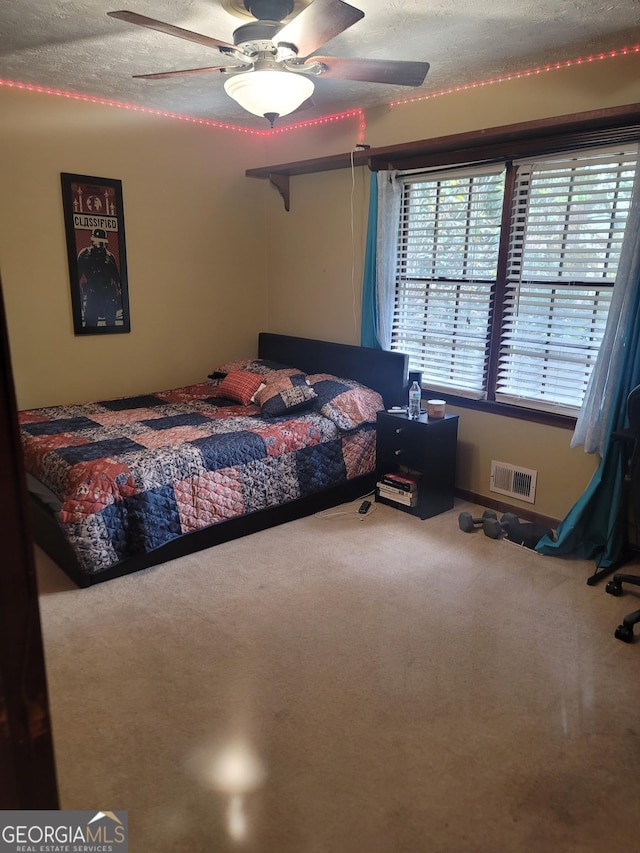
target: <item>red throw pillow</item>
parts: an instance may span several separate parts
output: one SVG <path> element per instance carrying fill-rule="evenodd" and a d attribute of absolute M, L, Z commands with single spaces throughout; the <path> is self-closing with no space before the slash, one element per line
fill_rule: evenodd
<path fill-rule="evenodd" d="M 246 371 L 240 370 L 231 370 L 213 392 L 213 396 L 231 400 L 245 406 L 249 405 L 252 401 L 253 396 L 263 383 L 263 376 Z"/>

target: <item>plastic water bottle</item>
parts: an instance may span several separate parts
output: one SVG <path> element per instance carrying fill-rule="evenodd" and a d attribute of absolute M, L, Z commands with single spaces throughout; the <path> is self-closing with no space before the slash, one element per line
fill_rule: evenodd
<path fill-rule="evenodd" d="M 417 419 L 420 417 L 421 397 L 421 388 L 417 381 L 414 381 L 409 390 L 408 407 L 408 416 L 412 419 Z"/>

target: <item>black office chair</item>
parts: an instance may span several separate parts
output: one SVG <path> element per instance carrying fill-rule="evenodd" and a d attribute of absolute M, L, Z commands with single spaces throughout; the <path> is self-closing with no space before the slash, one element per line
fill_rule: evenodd
<path fill-rule="evenodd" d="M 629 509 L 636 531 L 640 528 L 640 384 L 630 392 L 627 399 L 627 412 L 629 423 L 629 428 L 626 432 L 626 440 L 632 444 L 626 468 L 624 485 L 626 496 L 625 506 Z M 617 597 L 624 594 L 623 583 L 640 587 L 640 575 L 616 573 L 608 583 L 606 587 L 606 592 Z M 640 610 L 636 610 L 624 617 L 622 624 L 615 630 L 615 637 L 630 644 L 634 640 L 633 625 L 640 623 Z M 628 520 L 625 516 L 625 525 Z"/>

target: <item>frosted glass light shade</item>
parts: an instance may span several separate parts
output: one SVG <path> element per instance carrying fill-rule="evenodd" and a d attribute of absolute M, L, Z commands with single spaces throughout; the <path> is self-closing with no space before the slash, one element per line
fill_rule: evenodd
<path fill-rule="evenodd" d="M 227 79 L 224 84 L 225 91 L 246 110 L 261 117 L 269 113 L 284 116 L 292 112 L 311 96 L 314 90 L 314 82 L 307 77 L 293 72 L 270 69 L 263 69 L 238 74 Z"/>

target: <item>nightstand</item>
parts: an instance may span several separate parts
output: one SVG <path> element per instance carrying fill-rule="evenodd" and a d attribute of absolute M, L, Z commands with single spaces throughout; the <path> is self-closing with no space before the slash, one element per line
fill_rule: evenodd
<path fill-rule="evenodd" d="M 376 493 L 376 501 L 391 505 L 424 519 L 453 508 L 456 467 L 458 415 L 446 414 L 444 418 L 429 420 L 426 414 L 413 421 L 404 413 L 379 412 L 377 416 L 376 471 L 378 480 L 386 474 L 409 469 L 419 475 L 414 506 L 409 506 Z"/>

